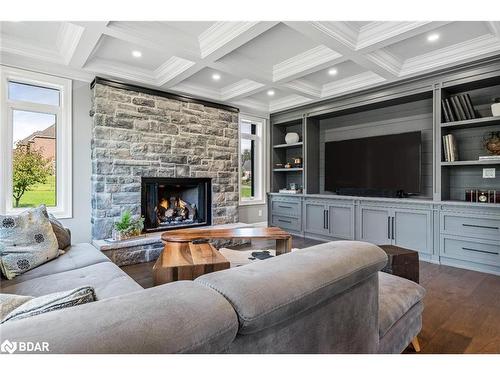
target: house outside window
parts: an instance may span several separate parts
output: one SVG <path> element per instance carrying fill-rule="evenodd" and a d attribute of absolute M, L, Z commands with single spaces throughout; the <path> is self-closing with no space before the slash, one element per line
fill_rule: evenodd
<path fill-rule="evenodd" d="M 264 171 L 264 135 L 263 128 L 264 120 L 251 117 L 242 117 L 240 119 L 239 166 L 239 177 L 240 199 L 240 204 L 263 204 L 265 200 L 264 194 L 265 188 L 264 184 L 265 180 Z"/>
<path fill-rule="evenodd" d="M 1 105 L 0 152 L 2 156 L 0 173 L 1 191 L 0 213 L 11 213 L 42 204 L 46 204 L 48 211 L 60 218 L 67 218 L 72 216 L 71 129 L 71 81 L 67 79 L 1 66 Z"/>

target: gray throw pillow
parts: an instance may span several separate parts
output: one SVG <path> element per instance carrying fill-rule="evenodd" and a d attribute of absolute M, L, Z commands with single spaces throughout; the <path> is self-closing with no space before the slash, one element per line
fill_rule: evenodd
<path fill-rule="evenodd" d="M 49 214 L 49 220 L 51 224 L 58 243 L 58 248 L 61 250 L 67 249 L 66 248 L 71 245 L 71 235 L 69 230 L 63 226 L 64 225 L 51 214 Z"/>
<path fill-rule="evenodd" d="M 21 305 L 28 301 L 34 298 L 30 296 L 26 296 L 11 294 L 0 294 L 0 322 L 7 317 L 7 315 Z"/>
<path fill-rule="evenodd" d="M 6 317 L 2 319 L 1 323 L 22 319 L 52 311 L 96 301 L 95 293 L 93 288 L 89 286 L 85 286 L 68 291 L 58 292 L 39 297 L 33 298 L 11 311 Z"/>
<path fill-rule="evenodd" d="M 59 253 L 57 240 L 49 220 L 45 205 L 40 207 L 27 210 L 17 215 L 0 215 L 0 268 L 4 276 L 9 280 L 40 265 L 57 257 Z"/>

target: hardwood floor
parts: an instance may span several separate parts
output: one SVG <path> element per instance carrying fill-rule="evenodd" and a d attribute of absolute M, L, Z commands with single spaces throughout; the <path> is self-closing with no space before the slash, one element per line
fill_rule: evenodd
<path fill-rule="evenodd" d="M 500 276 L 496 276 L 452 267 L 438 265 L 424 262 L 420 262 L 420 284 L 426 288 L 427 292 L 424 302 L 423 327 L 419 337 L 421 352 L 426 354 L 439 353 L 447 354 L 458 353 L 500 353 Z M 152 287 L 152 267 L 155 262 L 151 262 L 121 267 L 144 288 Z M 321 242 L 299 237 L 293 237 L 292 248 L 302 248 L 312 246 Z M 274 241 L 254 241 L 251 246 L 244 249 L 265 249 L 274 247 Z M 409 348 L 405 353 L 414 353 Z"/>

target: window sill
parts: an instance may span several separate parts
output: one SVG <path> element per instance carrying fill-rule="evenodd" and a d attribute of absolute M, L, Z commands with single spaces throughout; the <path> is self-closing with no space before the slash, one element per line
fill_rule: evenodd
<path fill-rule="evenodd" d="M 239 202 L 239 206 L 247 206 L 262 205 L 266 204 L 266 201 L 264 200 L 243 200 L 245 201 L 240 200 Z"/>

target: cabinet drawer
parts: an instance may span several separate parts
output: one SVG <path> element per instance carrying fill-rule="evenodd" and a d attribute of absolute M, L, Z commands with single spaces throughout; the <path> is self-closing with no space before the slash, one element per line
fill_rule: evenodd
<path fill-rule="evenodd" d="M 441 256 L 480 263 L 499 266 L 500 264 L 500 242 L 496 241 L 469 239 L 464 239 L 447 236 L 442 236 L 441 251 Z"/>
<path fill-rule="evenodd" d="M 300 202 L 280 201 L 274 201 L 273 199 L 271 209 L 273 214 L 279 215 L 296 217 L 300 216 Z"/>
<path fill-rule="evenodd" d="M 272 225 L 275 226 L 279 227 L 283 229 L 294 230 L 292 231 L 300 232 L 301 230 L 301 223 L 299 218 L 286 217 L 286 216 L 273 215 L 272 218 Z"/>
<path fill-rule="evenodd" d="M 491 239 L 496 240 L 500 238 L 500 219 L 483 217 L 471 217 L 461 216 L 457 214 L 442 213 L 441 222 L 441 232 L 447 234 L 453 234 L 463 236 L 469 236 L 479 238 Z"/>

